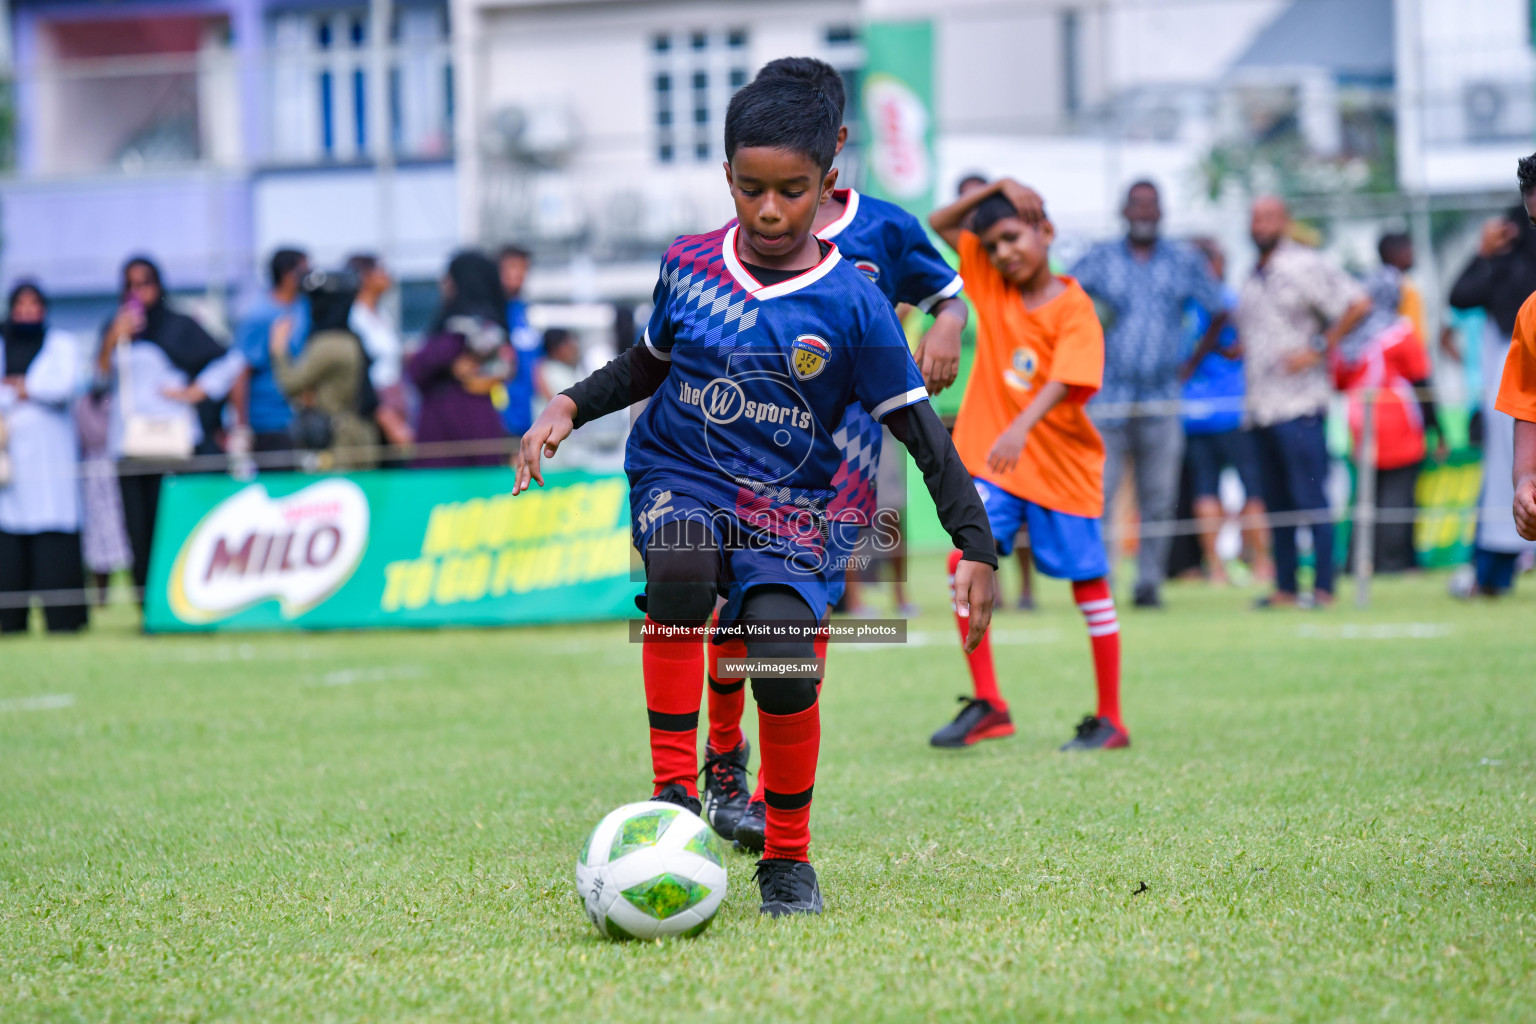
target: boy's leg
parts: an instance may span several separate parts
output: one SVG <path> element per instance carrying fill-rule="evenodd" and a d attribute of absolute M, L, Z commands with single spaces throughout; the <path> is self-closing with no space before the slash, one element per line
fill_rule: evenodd
<path fill-rule="evenodd" d="M 1036 561 L 1045 575 L 1071 580 L 1075 600 L 1086 621 L 1093 656 L 1098 703 L 1096 713 L 1083 717 L 1072 740 L 1063 746 L 1063 750 L 1102 749 L 1129 746 L 1129 737 L 1122 721 L 1120 707 L 1120 648 L 1118 618 L 1107 576 L 1107 554 L 1104 547 L 1100 520 L 1066 514 L 1029 503 L 1026 510 Z"/>
<path fill-rule="evenodd" d="M 721 659 L 738 659 L 746 657 L 746 649 L 742 639 L 734 637 L 719 643 L 707 644 L 707 665 L 709 732 L 708 746 L 718 752 L 732 751 L 745 741 L 740 727 L 745 697 L 745 676 L 720 672 L 719 665 Z M 714 619 L 718 625 L 718 613 Z"/>
<path fill-rule="evenodd" d="M 1000 695 L 990 643 L 990 627 L 975 650 L 965 655 L 973 684 L 973 697 L 961 699 L 963 706 L 954 719 L 930 737 L 931 746 L 948 748 L 968 746 L 981 740 L 1009 736 L 1015 732 L 1006 703 Z M 977 484 L 1000 555 L 1005 557 L 1011 552 L 1011 542 L 1023 522 L 1025 501 L 984 480 L 978 480 Z M 949 555 L 948 570 L 952 604 L 962 648 L 969 633 L 969 614 L 961 614 L 954 600 L 953 589 L 954 575 L 963 554 L 956 549 Z"/>
<path fill-rule="evenodd" d="M 648 623 L 688 631 L 668 639 L 648 636 L 643 644 L 642 656 L 653 766 L 654 795 L 682 796 L 693 810 L 699 810 L 697 784 L 697 724 L 702 697 L 700 679 L 703 673 L 705 628 L 714 607 L 720 560 L 718 539 L 706 522 L 683 518 L 660 524 L 646 545 L 646 590 Z"/>
<path fill-rule="evenodd" d="M 754 676 L 751 685 L 759 711 L 759 743 L 761 747 L 766 809 L 765 849 L 757 874 L 763 897 L 762 912 L 772 915 L 821 911 L 821 899 L 814 872 L 808 862 L 810 812 L 819 752 L 820 734 L 818 680 L 812 675 L 790 677 Z M 744 600 L 742 618 L 747 623 L 793 623 L 807 636 L 820 621 L 800 593 L 783 584 L 753 587 Z M 790 658 L 808 660 L 817 656 L 813 640 L 747 640 L 751 658 Z"/>

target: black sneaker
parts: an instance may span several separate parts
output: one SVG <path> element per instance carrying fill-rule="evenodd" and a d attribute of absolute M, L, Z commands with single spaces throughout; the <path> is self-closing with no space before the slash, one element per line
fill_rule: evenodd
<path fill-rule="evenodd" d="M 953 721 L 940 729 L 931 736 L 930 743 L 933 747 L 954 748 L 968 746 L 985 739 L 1005 737 L 1014 734 L 1015 730 L 1008 711 L 997 707 L 985 699 L 961 696 L 958 700 L 964 705 Z"/>
<path fill-rule="evenodd" d="M 673 804 L 684 808 L 696 815 L 701 814 L 701 801 L 696 797 L 690 796 L 682 785 L 677 783 L 672 783 L 664 787 L 661 791 L 649 798 L 653 801 Z"/>
<path fill-rule="evenodd" d="M 1065 752 L 1084 750 L 1109 749 L 1125 748 L 1130 746 L 1130 736 L 1108 719 L 1092 715 L 1086 715 L 1077 726 L 1075 737 L 1058 749 Z"/>
<path fill-rule="evenodd" d="M 765 845 L 766 821 L 766 801 L 750 801 L 735 826 L 734 839 L 737 847 L 757 853 L 763 852 Z"/>
<path fill-rule="evenodd" d="M 820 914 L 824 908 L 815 871 L 808 862 L 765 858 L 758 861 L 754 879 L 759 883 L 762 900 L 760 913 L 774 918 L 794 914 Z"/>
<path fill-rule="evenodd" d="M 718 753 L 707 745 L 703 771 L 703 804 L 706 818 L 717 834 L 726 839 L 734 838 L 735 830 L 750 801 L 747 772 L 750 744 L 744 739 L 736 749 Z"/>
<path fill-rule="evenodd" d="M 1148 609 L 1159 609 L 1164 606 L 1157 586 L 1153 584 L 1138 584 L 1134 590 L 1133 601 L 1134 607 Z"/>

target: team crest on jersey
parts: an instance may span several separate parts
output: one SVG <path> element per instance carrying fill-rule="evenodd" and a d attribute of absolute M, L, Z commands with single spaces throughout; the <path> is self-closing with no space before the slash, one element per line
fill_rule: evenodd
<path fill-rule="evenodd" d="M 1021 346 L 1013 351 L 1010 367 L 1004 372 L 1005 381 L 1010 387 L 1020 390 L 1029 390 L 1039 367 L 1038 355 L 1028 346 Z"/>
<path fill-rule="evenodd" d="M 826 341 L 814 335 L 805 334 L 796 338 L 793 344 L 792 365 L 795 377 L 801 380 L 808 380 L 817 376 L 825 367 L 830 358 L 830 346 Z"/>
<path fill-rule="evenodd" d="M 858 259 L 853 262 L 855 267 L 867 277 L 872 282 L 877 283 L 881 273 L 880 267 L 873 262 L 866 259 Z"/>

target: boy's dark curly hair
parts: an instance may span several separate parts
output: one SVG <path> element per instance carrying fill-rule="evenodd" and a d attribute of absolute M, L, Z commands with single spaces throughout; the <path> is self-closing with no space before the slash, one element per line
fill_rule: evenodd
<path fill-rule="evenodd" d="M 1517 166 L 1517 179 L 1522 198 L 1536 192 L 1536 154 L 1519 159 Z"/>

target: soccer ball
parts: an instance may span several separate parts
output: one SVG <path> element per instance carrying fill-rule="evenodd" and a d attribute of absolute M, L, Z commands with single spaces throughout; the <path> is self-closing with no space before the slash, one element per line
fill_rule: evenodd
<path fill-rule="evenodd" d="M 648 801 L 625 805 L 609 813 L 591 833 L 581 851 L 576 868 L 577 891 L 592 922 L 601 934 L 614 939 L 651 939 L 666 936 L 695 936 L 706 930 L 728 892 L 723 845 L 712 829 L 699 816 L 670 803 Z"/>

